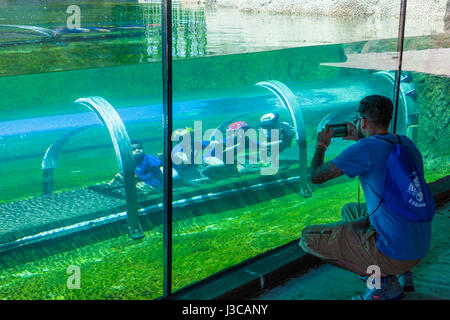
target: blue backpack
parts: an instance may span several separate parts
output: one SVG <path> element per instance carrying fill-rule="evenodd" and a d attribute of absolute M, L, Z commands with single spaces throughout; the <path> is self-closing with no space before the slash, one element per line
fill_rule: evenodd
<path fill-rule="evenodd" d="M 394 145 L 388 157 L 386 168 L 384 186 L 380 204 L 385 208 L 392 212 L 399 214 L 406 219 L 413 222 L 424 222 L 431 221 L 435 212 L 436 204 L 429 188 L 425 181 L 423 172 L 416 164 L 406 147 L 401 144 L 400 138 L 397 134 L 398 142 L 396 143 L 386 139 L 376 136 L 376 138 L 386 141 Z"/>

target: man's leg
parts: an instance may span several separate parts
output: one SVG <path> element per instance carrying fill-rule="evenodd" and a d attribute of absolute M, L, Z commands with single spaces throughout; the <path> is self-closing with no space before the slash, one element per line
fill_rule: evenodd
<path fill-rule="evenodd" d="M 395 276 L 380 274 L 380 278 L 377 287 L 377 282 L 372 282 L 371 287 L 367 282 L 369 278 L 368 267 L 375 265 L 379 266 L 380 270 L 383 270 L 383 262 L 375 252 L 376 248 L 375 231 L 369 230 L 368 226 L 359 219 L 352 222 L 341 222 L 330 225 L 313 226 L 304 229 L 299 245 L 307 252 L 313 255 L 323 259 L 332 264 L 357 274 L 360 275 L 360 279 L 364 281 L 367 287 L 364 293 L 354 298 L 367 300 L 380 299 L 400 299 L 404 296 L 403 291 Z"/>
<path fill-rule="evenodd" d="M 368 219 L 368 213 L 366 204 L 364 203 L 359 204 L 359 203 L 354 202 L 352 203 L 348 203 L 341 208 L 342 221 L 353 221 L 360 220 L 361 223 L 365 222 L 369 222 L 365 219 Z M 404 291 L 414 291 L 415 289 L 413 281 L 413 275 L 411 270 L 398 275 L 398 279 Z M 381 275 L 386 276 L 385 273 Z M 348 268 L 343 268 L 348 270 Z"/>
<path fill-rule="evenodd" d="M 360 220 L 363 218 L 367 218 L 368 216 L 367 207 L 365 203 L 361 203 L 361 204 L 354 202 L 352 203 L 348 203 L 343 206 L 341 210 L 341 214 L 343 222 L 344 221 L 353 221 Z"/>
<path fill-rule="evenodd" d="M 368 225 L 367 212 L 365 206 L 362 206 L 360 211 L 357 204 L 348 204 L 342 208 L 342 217 L 344 221 L 332 224 L 326 225 L 311 226 L 304 229 L 302 235 L 299 245 L 307 252 L 325 260 L 330 263 L 337 266 L 360 275 L 362 279 L 367 280 L 368 276 L 367 270 L 369 266 L 377 265 L 380 268 L 382 289 L 368 289 L 361 297 L 365 299 L 379 298 L 388 299 L 397 299 L 403 296 L 402 290 L 394 275 L 407 271 L 416 262 L 412 261 L 397 261 L 389 258 L 384 255 L 377 249 L 376 244 L 375 230 Z"/>
<path fill-rule="evenodd" d="M 349 222 L 343 221 L 332 224 L 311 226 L 304 229 L 299 244 L 303 250 L 330 263 L 355 273 L 361 276 L 366 275 L 367 267 L 373 264 L 367 250 L 363 248 L 365 242 L 374 232 L 367 230 L 367 226 L 363 220 L 359 219 L 358 220 Z"/>

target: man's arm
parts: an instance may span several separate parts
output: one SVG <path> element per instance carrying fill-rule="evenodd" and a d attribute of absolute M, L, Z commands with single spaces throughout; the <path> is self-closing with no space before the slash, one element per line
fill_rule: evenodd
<path fill-rule="evenodd" d="M 323 163 L 326 149 L 323 145 L 317 145 L 314 156 L 311 163 L 311 179 L 312 183 L 317 184 L 321 184 L 327 181 L 338 177 L 345 174 L 330 161 Z"/>
<path fill-rule="evenodd" d="M 328 129 L 328 124 L 318 135 L 316 149 L 312 160 L 311 167 L 311 179 L 312 183 L 316 184 L 320 184 L 345 174 L 330 161 L 323 163 L 324 161 L 325 152 L 331 141 L 332 134 L 334 133 L 334 130 L 330 131 Z"/>

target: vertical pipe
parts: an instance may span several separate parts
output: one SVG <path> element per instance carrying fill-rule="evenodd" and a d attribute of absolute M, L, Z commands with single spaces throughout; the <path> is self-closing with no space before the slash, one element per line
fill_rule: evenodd
<path fill-rule="evenodd" d="M 403 52 L 404 38 L 405 26 L 406 14 L 407 0 L 402 0 L 401 2 L 400 13 L 399 26 L 397 47 L 398 57 L 398 63 L 394 88 L 394 95 L 393 99 L 394 103 L 394 120 L 393 133 L 396 134 L 397 124 L 398 107 L 399 99 L 399 91 L 400 87 L 402 66 Z"/>
<path fill-rule="evenodd" d="M 172 117 L 172 0 L 163 0 L 161 3 L 162 25 L 162 54 L 163 76 L 163 116 L 164 140 L 164 153 L 163 170 L 164 174 L 163 187 L 163 229 L 164 255 L 163 296 L 167 297 L 171 295 L 172 279 L 172 172 L 171 151 L 172 147 L 171 142 L 171 134 L 173 130 Z"/>
<path fill-rule="evenodd" d="M 43 176 L 43 194 L 52 194 L 54 191 L 54 169 L 52 168 L 46 168 L 42 170 Z"/>

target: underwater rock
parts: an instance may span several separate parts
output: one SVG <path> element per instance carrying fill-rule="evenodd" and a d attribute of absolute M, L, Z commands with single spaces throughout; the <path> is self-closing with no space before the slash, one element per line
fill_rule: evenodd
<path fill-rule="evenodd" d="M 433 76 L 420 73 L 413 73 L 413 77 L 416 85 L 418 95 L 419 117 L 419 133 L 417 146 L 422 153 L 424 158 L 424 167 L 429 170 L 448 172 L 450 161 L 450 156 L 448 146 L 450 139 L 450 129 L 449 125 L 450 117 L 450 99 L 448 93 L 450 90 L 450 78 L 447 77 Z"/>

